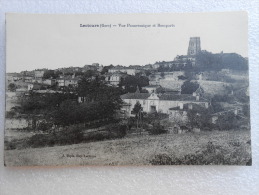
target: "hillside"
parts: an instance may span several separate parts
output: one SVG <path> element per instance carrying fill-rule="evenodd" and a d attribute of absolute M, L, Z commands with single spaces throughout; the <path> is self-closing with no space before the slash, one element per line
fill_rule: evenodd
<path fill-rule="evenodd" d="M 206 164 L 227 164 L 246 165 L 250 158 L 250 131 L 237 131 L 223 131 L 203 132 L 196 134 L 191 133 L 183 134 L 166 134 L 155 136 L 139 136 L 114 140 L 110 140 L 99 142 L 84 143 L 80 144 L 65 146 L 60 146 L 41 148 L 32 148 L 20 150 L 5 150 L 5 164 L 9 166 L 46 165 L 44 166 L 61 165 L 138 165 L 177 164 L 179 159 L 184 160 L 184 164 L 190 163 L 192 158 L 201 157 Z"/>

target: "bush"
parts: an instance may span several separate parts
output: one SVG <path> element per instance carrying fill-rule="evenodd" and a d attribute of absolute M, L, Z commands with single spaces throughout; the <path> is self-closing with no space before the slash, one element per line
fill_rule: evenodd
<path fill-rule="evenodd" d="M 109 138 L 122 138 L 126 136 L 127 132 L 127 125 L 123 124 L 112 124 L 106 127 L 106 128 L 109 133 Z"/>
<path fill-rule="evenodd" d="M 49 134 L 37 134 L 28 139 L 26 146 L 33 147 L 33 148 L 51 146 L 49 147 L 56 145 L 63 145 L 76 144 L 82 142 L 84 139 L 84 135 L 82 129 L 77 126 L 69 126 L 71 127 L 67 127 L 63 130 L 59 132 L 53 132 Z"/>
<path fill-rule="evenodd" d="M 44 121 L 40 122 L 37 126 L 37 130 L 40 130 L 45 131 L 51 129 L 51 128 L 53 124 L 51 123 L 45 122 L 47 121 Z"/>
<path fill-rule="evenodd" d="M 206 149 L 195 154 L 188 154 L 182 157 L 178 158 L 174 156 L 171 156 L 167 154 L 159 154 L 155 155 L 155 157 L 149 161 L 152 165 L 251 165 L 251 159 L 249 154 L 244 152 L 244 146 L 242 145 L 238 142 L 230 142 L 229 144 L 233 146 L 234 146 L 234 150 L 227 154 L 230 154 L 225 156 L 226 152 L 227 151 L 220 146 L 215 145 L 210 141 L 206 144 Z"/>
<path fill-rule="evenodd" d="M 157 135 L 167 133 L 167 130 L 165 130 L 164 126 L 160 125 L 160 123 L 156 124 L 152 127 L 154 128 L 149 129 L 149 133 L 152 135 Z"/>
<path fill-rule="evenodd" d="M 5 149 L 8 150 L 19 149 L 31 147 L 33 148 L 46 147 L 51 147 L 57 145 L 68 145 L 82 143 L 82 142 L 101 141 L 106 139 L 110 139 L 121 138 L 125 136 L 127 132 L 127 126 L 124 124 L 111 124 L 113 125 L 108 125 L 104 131 L 84 132 L 84 130 L 83 125 L 77 125 L 65 127 L 63 130 L 56 132 L 52 132 L 48 134 L 38 134 L 34 135 L 31 137 L 26 139 L 14 140 L 9 142 L 5 140 Z"/>
<path fill-rule="evenodd" d="M 12 110 L 10 111 L 6 111 L 6 113 L 5 117 L 8 118 L 14 118 L 16 114 L 16 112 Z"/>
<path fill-rule="evenodd" d="M 16 149 L 19 144 L 19 148 L 25 148 L 30 147 L 34 148 L 43 147 L 51 147 L 57 145 L 67 145 L 76 144 L 84 142 L 97 141 L 101 141 L 106 139 L 110 139 L 121 138 L 125 136 L 127 131 L 127 126 L 123 124 L 111 124 L 113 125 L 108 125 L 105 131 L 96 131 L 92 132 L 84 133 L 82 125 L 77 125 L 65 127 L 62 131 L 56 132 L 52 132 L 48 134 L 37 134 L 25 140 L 19 140 L 19 142 L 11 142 L 6 143 L 6 149 Z"/>

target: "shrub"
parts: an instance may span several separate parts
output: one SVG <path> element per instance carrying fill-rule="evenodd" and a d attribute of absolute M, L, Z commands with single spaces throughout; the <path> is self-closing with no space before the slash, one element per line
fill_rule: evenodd
<path fill-rule="evenodd" d="M 155 157 L 149 161 L 152 165 L 251 165 L 252 162 L 250 156 L 247 152 L 244 152 L 244 146 L 237 142 L 233 143 L 228 143 L 233 146 L 234 146 L 234 150 L 229 153 L 228 151 L 228 155 L 224 155 L 227 151 L 220 146 L 218 146 L 214 145 L 210 140 L 206 145 L 206 149 L 195 154 L 188 154 L 182 157 L 178 158 L 174 156 L 171 156 L 167 154 L 159 154 L 155 155 Z"/>
<path fill-rule="evenodd" d="M 156 124 L 154 124 L 153 128 L 149 129 L 149 133 L 152 135 L 157 135 L 167 133 L 167 130 L 165 130 L 164 126 L 160 125 L 160 123 Z"/>
<path fill-rule="evenodd" d="M 127 132 L 127 125 L 123 124 L 110 124 L 112 125 L 108 125 L 106 128 L 109 133 L 109 137 L 112 138 L 121 138 L 126 136 Z"/>
<path fill-rule="evenodd" d="M 40 122 L 37 126 L 37 130 L 40 130 L 44 131 L 49 130 L 52 126 L 52 124 L 45 121 Z"/>
<path fill-rule="evenodd" d="M 172 159 L 169 155 L 165 154 L 157 154 L 159 155 L 155 155 L 154 159 L 153 159 L 149 162 L 153 165 L 171 165 L 173 164 L 173 160 Z"/>
<path fill-rule="evenodd" d="M 51 147 L 55 145 L 68 145 L 82 143 L 80 142 L 101 141 L 107 139 L 121 138 L 125 136 L 127 130 L 127 126 L 123 124 L 111 124 L 113 125 L 108 125 L 105 131 L 96 131 L 92 132 L 84 133 L 82 125 L 77 125 L 65 127 L 62 131 L 56 132 L 52 132 L 48 134 L 36 134 L 24 141 L 23 148 L 28 147 L 36 148 L 39 147 Z M 17 148 L 11 144 L 16 144 L 11 142 L 8 146 L 9 149 L 15 149 Z"/>
<path fill-rule="evenodd" d="M 58 145 L 66 145 L 79 143 L 83 141 L 84 139 L 84 135 L 82 129 L 77 126 L 69 126 L 71 127 L 66 127 L 65 129 L 59 132 L 53 132 L 49 134 L 38 134 L 34 135 L 30 138 L 29 138 L 27 142 L 27 146 L 35 148 L 38 147 L 42 147 Z"/>
<path fill-rule="evenodd" d="M 8 118 L 14 118 L 16 114 L 16 112 L 12 110 L 10 111 L 6 111 L 6 113 L 5 117 Z"/>

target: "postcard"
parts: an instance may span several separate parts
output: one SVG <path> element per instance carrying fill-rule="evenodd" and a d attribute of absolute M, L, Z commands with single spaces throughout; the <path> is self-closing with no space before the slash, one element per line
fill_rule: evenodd
<path fill-rule="evenodd" d="M 237 165 L 252 166 L 251 144 L 248 51 L 248 20 L 246 12 L 219 12 L 215 13 L 122 14 L 92 14 L 78 15 L 30 14 L 10 13 L 6 14 L 6 105 L 4 146 L 5 166 L 31 166 L 98 165 L 102 166 L 141 165 Z"/>

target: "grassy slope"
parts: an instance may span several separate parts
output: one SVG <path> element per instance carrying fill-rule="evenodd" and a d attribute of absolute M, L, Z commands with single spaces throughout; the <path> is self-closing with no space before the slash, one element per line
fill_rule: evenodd
<path fill-rule="evenodd" d="M 97 142 L 87 143 L 65 146 L 60 146 L 41 148 L 33 148 L 21 150 L 9 150 L 5 151 L 5 162 L 7 166 L 17 166 L 40 165 L 149 165 L 151 159 L 153 159 L 156 154 L 165 154 L 176 157 L 182 157 L 187 154 L 195 154 L 206 148 L 208 141 L 212 141 L 215 146 L 220 146 L 227 155 L 237 149 L 242 153 L 237 155 L 244 159 L 243 165 L 250 157 L 250 145 L 245 142 L 250 140 L 250 131 L 221 131 L 223 132 L 215 131 L 213 132 L 202 132 L 198 134 L 189 133 L 185 134 L 167 134 L 155 136 L 139 136 L 131 138 L 127 138 Z M 83 157 L 67 157 L 67 155 L 80 155 Z"/>

